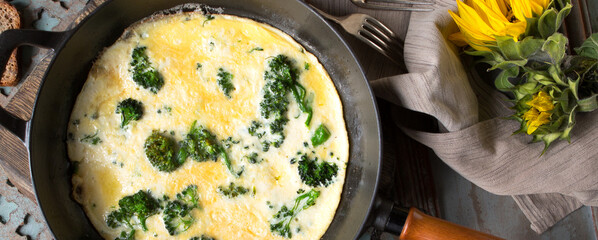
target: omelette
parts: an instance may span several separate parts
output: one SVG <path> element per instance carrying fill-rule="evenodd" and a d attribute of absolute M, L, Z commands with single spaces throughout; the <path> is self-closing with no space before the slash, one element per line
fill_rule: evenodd
<path fill-rule="evenodd" d="M 349 153 L 349 143 L 339 96 L 331 79 L 316 57 L 282 31 L 265 24 L 237 16 L 193 12 L 157 16 L 132 25 L 114 44 L 103 51 L 93 65 L 71 113 L 68 131 L 68 152 L 73 168 L 72 182 L 74 199 L 79 202 L 99 234 L 106 239 L 320 239 L 333 219 L 341 196 Z"/>

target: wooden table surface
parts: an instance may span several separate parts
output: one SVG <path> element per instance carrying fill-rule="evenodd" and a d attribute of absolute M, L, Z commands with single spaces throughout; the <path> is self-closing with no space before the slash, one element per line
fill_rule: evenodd
<path fill-rule="evenodd" d="M 385 177 L 381 179 L 383 187 L 380 193 L 406 206 L 415 206 L 429 213 L 466 226 L 510 239 L 596 239 L 596 229 L 593 218 L 593 209 L 586 207 L 577 211 L 542 235 L 538 235 L 531 230 L 528 222 L 510 197 L 493 195 L 477 187 L 458 175 L 438 159 L 424 146 L 406 137 L 388 119 L 390 105 L 382 100 L 378 101 L 383 124 L 385 156 L 384 163 Z M 0 126 L 0 159 L 3 163 L 4 170 L 0 169 L 0 239 L 51 239 L 52 236 L 35 202 L 27 167 L 25 147 L 18 146 L 18 141 Z M 9 1 L 18 7 L 24 19 L 23 27 L 57 31 L 67 29 L 80 14 L 88 2 L 95 3 L 100 1 L 74 0 L 15 0 Z M 30 111 L 41 75 L 48 62 L 48 52 L 25 47 L 22 51 L 24 66 L 23 75 L 34 74 L 26 81 L 22 81 L 17 88 L 5 89 L 5 94 L 0 93 L 0 105 L 21 118 L 28 119 L 31 115 Z M 403 40 L 406 33 L 400 26 L 409 23 L 409 12 L 365 10 L 352 5 L 349 0 L 305 0 L 309 3 L 333 15 L 344 15 L 355 12 L 367 13 L 385 23 Z M 368 79 L 375 79 L 386 76 L 401 74 L 399 68 L 383 56 L 355 38 L 339 29 L 343 37 L 354 51 L 364 70 Z M 434 121 L 426 118 L 413 119 L 426 127 L 434 128 Z M 368 234 L 364 239 L 381 237 L 377 232 L 373 237 Z M 382 235 L 382 239 L 391 239 L 391 236 Z M 6 162 L 18 163 L 7 166 Z"/>

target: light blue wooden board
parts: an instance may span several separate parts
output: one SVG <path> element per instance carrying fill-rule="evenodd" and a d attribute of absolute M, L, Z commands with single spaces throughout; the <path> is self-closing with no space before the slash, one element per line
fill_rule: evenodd
<path fill-rule="evenodd" d="M 442 217 L 446 220 L 498 236 L 506 239 L 545 240 L 552 239 L 565 240 L 569 239 L 592 240 L 597 239 L 590 207 L 583 207 L 574 212 L 547 231 L 540 235 L 536 233 L 529 227 L 530 223 L 510 196 L 499 196 L 488 192 L 476 186 L 458 174 L 439 159 L 434 158 L 432 164 L 438 199 Z"/>

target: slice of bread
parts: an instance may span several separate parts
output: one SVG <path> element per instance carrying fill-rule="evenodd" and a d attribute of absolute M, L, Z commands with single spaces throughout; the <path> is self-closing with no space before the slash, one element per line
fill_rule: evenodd
<path fill-rule="evenodd" d="M 21 23 L 19 14 L 15 7 L 9 3 L 3 0 L 0 0 L 0 32 L 10 29 L 16 29 L 20 28 Z M 12 53 L 7 63 L 5 70 L 0 79 L 0 86 L 13 86 L 17 85 L 18 81 L 17 75 L 18 75 L 17 53 L 16 48 Z"/>

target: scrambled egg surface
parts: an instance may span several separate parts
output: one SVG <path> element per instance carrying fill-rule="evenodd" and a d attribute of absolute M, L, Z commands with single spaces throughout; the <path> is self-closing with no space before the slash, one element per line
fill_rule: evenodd
<path fill-rule="evenodd" d="M 292 207 L 296 198 L 302 193 L 314 189 L 320 193 L 314 205 L 301 210 L 290 223 L 292 239 L 319 239 L 325 232 L 333 218 L 340 200 L 349 152 L 349 145 L 340 99 L 328 74 L 315 57 L 282 31 L 256 21 L 229 15 L 204 15 L 197 13 L 183 13 L 160 17 L 134 25 L 113 45 L 105 50 L 94 64 L 73 109 L 68 130 L 68 155 L 76 167 L 72 178 L 74 198 L 81 204 L 93 225 L 105 239 L 114 239 L 127 230 L 125 223 L 113 228 L 107 225 L 108 214 L 119 209 L 119 200 L 144 189 L 157 199 L 175 199 L 176 194 L 191 185 L 197 186 L 200 206 L 189 211 L 193 221 L 187 229 L 173 236 L 165 228 L 162 209 L 146 219 L 147 230 L 142 229 L 136 218 L 132 220 L 135 239 L 188 239 L 202 236 L 220 240 L 231 239 L 288 239 L 271 230 L 274 216 L 283 206 Z M 263 148 L 264 140 L 248 132 L 253 121 L 269 122 L 260 112 L 269 61 L 279 55 L 287 56 L 298 70 L 298 81 L 305 89 L 305 97 L 313 111 L 313 116 L 306 127 L 307 115 L 289 93 L 286 97 L 288 101 L 287 122 L 283 130 L 286 139 L 277 147 L 271 145 L 267 151 Z M 233 175 L 220 157 L 217 161 L 195 161 L 189 158 L 178 168 L 170 172 L 160 171 L 149 162 L 144 149 L 145 140 L 156 130 L 177 142 L 183 141 L 194 122 L 204 127 L 216 136 L 231 161 L 232 169 L 243 170 L 239 177 Z M 298 173 L 298 159 L 301 154 L 338 166 L 338 171 L 328 186 L 310 186 L 305 184 Z M 161 73 L 164 85 L 155 93 L 137 84 L 132 77 L 132 52 L 143 46 L 152 68 Z M 117 113 L 118 104 L 129 97 L 143 103 L 143 116 L 122 127 L 122 114 Z M 320 145 L 314 147 L 310 140 L 320 124 L 329 129 L 330 137 Z M 234 197 L 224 195 L 218 188 L 227 187 L 230 183 L 247 188 L 247 192 Z M 229 73 L 232 86 L 227 96 L 219 82 L 218 74 L 223 71 Z M 258 161 L 250 162 L 246 156 L 256 152 Z"/>

